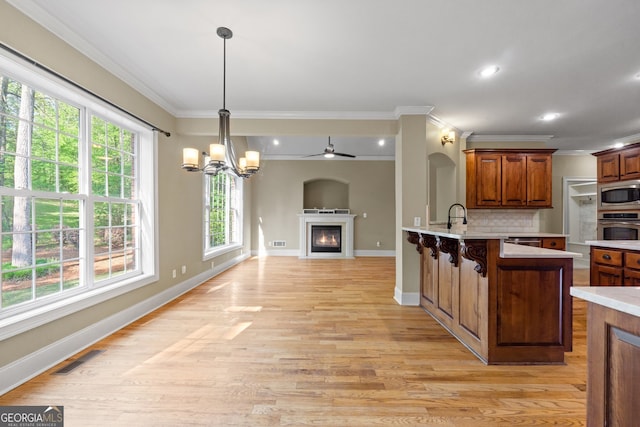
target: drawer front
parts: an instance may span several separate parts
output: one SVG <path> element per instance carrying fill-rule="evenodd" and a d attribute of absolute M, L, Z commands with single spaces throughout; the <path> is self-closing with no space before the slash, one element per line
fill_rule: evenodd
<path fill-rule="evenodd" d="M 632 269 L 636 269 L 640 270 L 640 253 L 626 253 L 625 256 L 625 266 Z"/>
<path fill-rule="evenodd" d="M 559 237 L 561 238 L 550 238 L 546 237 L 542 239 L 542 247 L 544 248 L 561 250 L 565 250 L 565 238 Z"/>
<path fill-rule="evenodd" d="M 622 253 L 623 252 L 609 249 L 597 249 L 593 248 L 593 261 L 599 264 L 615 266 L 622 266 L 623 258 Z"/>

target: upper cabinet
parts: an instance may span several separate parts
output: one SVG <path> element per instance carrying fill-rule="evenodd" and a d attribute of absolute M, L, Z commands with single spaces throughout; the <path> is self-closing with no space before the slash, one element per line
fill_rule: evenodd
<path fill-rule="evenodd" d="M 464 151 L 466 155 L 466 204 L 468 208 L 552 208 L 551 185 L 552 179 L 552 154 L 556 149 L 473 149 Z"/>
<path fill-rule="evenodd" d="M 633 144 L 623 149 L 613 150 L 606 150 L 592 154 L 597 157 L 597 179 L 599 183 L 609 182 L 623 180 L 640 178 L 640 144 Z"/>

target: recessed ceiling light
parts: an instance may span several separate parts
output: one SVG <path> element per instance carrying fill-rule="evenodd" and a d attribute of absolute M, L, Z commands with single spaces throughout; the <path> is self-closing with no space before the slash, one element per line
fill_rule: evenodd
<path fill-rule="evenodd" d="M 385 145 L 385 141 L 384 139 L 380 139 L 378 142 L 379 147 L 380 146 L 384 146 Z"/>
<path fill-rule="evenodd" d="M 614 144 L 613 147 L 616 148 L 622 148 L 624 145 L 624 143 L 620 142 L 618 142 Z"/>
<path fill-rule="evenodd" d="M 636 74 L 634 75 L 636 76 L 634 76 L 636 80 L 640 80 L 640 72 Z"/>
<path fill-rule="evenodd" d="M 279 140 L 275 139 L 273 141 L 273 145 L 277 145 L 275 146 L 279 145 Z"/>
<path fill-rule="evenodd" d="M 541 115 L 541 120 L 546 121 L 550 121 L 554 120 L 559 117 L 559 114 L 557 113 L 547 113 L 542 116 Z"/>
<path fill-rule="evenodd" d="M 479 73 L 481 77 L 486 78 L 490 77 L 497 73 L 499 71 L 499 67 L 495 65 L 491 65 L 482 69 Z"/>

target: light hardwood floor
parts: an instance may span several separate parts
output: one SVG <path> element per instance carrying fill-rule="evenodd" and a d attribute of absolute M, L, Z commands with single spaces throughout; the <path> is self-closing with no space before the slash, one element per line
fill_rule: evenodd
<path fill-rule="evenodd" d="M 274 257 L 246 261 L 0 398 L 0 405 L 64 405 L 65 426 L 469 426 L 586 426 L 586 333 L 585 304 L 574 300 L 574 352 L 566 354 L 566 364 L 550 366 L 485 366 L 419 307 L 399 306 L 394 300 L 395 258 L 361 258 L 335 261 Z M 92 350 L 104 350 L 66 375 L 52 373 Z M 587 274 L 577 269 L 575 284 L 586 284 Z"/>

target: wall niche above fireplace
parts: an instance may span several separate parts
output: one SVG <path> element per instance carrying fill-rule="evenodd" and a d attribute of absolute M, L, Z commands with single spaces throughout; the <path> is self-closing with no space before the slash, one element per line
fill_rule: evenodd
<path fill-rule="evenodd" d="M 349 184 L 335 179 L 312 179 L 304 182 L 303 195 L 303 209 L 341 208 L 349 208 Z"/>

